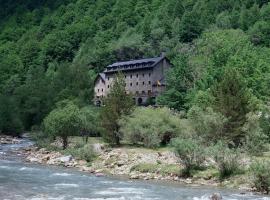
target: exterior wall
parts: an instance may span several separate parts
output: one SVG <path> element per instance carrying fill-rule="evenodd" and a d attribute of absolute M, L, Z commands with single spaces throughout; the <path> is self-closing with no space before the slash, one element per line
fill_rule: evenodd
<path fill-rule="evenodd" d="M 170 65 L 165 58 L 153 68 L 145 68 L 136 70 L 126 71 L 122 71 L 125 78 L 126 86 L 125 88 L 128 93 L 133 95 L 135 100 L 137 104 L 142 104 L 146 103 L 147 99 L 150 98 L 155 97 L 165 90 L 165 86 L 152 86 L 157 84 L 157 82 L 163 79 L 167 70 L 169 69 Z M 116 73 L 106 73 L 105 82 L 99 77 L 96 82 L 95 89 L 95 97 L 102 97 L 107 95 L 109 91 L 112 86 L 114 78 L 116 75 Z"/>
<path fill-rule="evenodd" d="M 96 82 L 95 85 L 95 98 L 100 98 L 106 95 L 106 91 L 105 82 L 99 77 Z"/>

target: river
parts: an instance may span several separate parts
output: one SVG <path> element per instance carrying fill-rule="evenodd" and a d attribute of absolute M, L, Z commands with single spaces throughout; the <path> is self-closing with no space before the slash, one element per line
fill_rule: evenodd
<path fill-rule="evenodd" d="M 149 182 L 129 180 L 124 180 L 115 178 L 103 177 L 97 177 L 84 173 L 79 172 L 75 170 L 58 167 L 37 165 L 23 162 L 20 155 L 14 153 L 19 148 L 27 146 L 32 143 L 25 139 L 20 144 L 4 145 L 0 145 L 0 200 L 207 200 L 210 195 L 215 192 L 221 193 L 224 200 L 270 200 L 270 197 L 262 196 L 258 196 L 250 194 L 241 195 L 238 191 L 233 191 L 213 188 L 195 187 L 190 187 L 177 185 L 159 184 Z"/>

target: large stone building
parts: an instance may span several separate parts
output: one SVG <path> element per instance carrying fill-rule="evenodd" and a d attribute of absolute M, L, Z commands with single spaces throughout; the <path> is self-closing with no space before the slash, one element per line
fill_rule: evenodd
<path fill-rule="evenodd" d="M 168 59 L 163 55 L 159 57 L 151 58 L 136 60 L 122 62 L 118 62 L 111 65 L 107 66 L 103 73 L 99 74 L 95 81 L 95 97 L 94 99 L 96 104 L 100 104 L 102 102 L 102 98 L 106 96 L 110 90 L 112 86 L 113 80 L 117 72 L 121 71 L 125 77 L 126 85 L 126 89 L 127 93 L 132 94 L 134 100 L 136 104 L 141 105 L 146 104 L 148 100 L 154 101 L 158 95 L 164 91 L 165 87 L 165 72 L 170 68 L 170 63 Z"/>

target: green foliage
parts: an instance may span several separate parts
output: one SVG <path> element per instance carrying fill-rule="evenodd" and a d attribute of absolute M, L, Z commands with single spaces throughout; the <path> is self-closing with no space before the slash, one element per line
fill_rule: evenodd
<path fill-rule="evenodd" d="M 203 138 L 205 142 L 210 143 L 215 142 L 223 138 L 224 138 L 225 125 L 227 121 L 227 119 L 220 113 L 212 111 L 214 110 L 210 107 L 208 107 L 204 109 L 201 108 L 196 106 L 193 106 L 189 111 L 187 116 L 195 130 L 195 131 L 198 136 Z"/>
<path fill-rule="evenodd" d="M 225 130 L 225 137 L 230 141 L 234 141 L 235 145 L 239 145 L 243 137 L 243 133 L 241 128 L 244 124 L 246 120 L 246 114 L 251 111 L 250 104 L 251 95 L 247 87 L 243 78 L 238 71 L 234 68 L 226 68 L 223 79 L 213 87 L 213 95 L 215 98 L 214 109 L 219 112 L 228 119 L 225 125 L 226 129 Z"/>
<path fill-rule="evenodd" d="M 64 101 L 66 102 L 61 102 L 57 105 L 59 106 L 51 112 L 49 114 L 44 120 L 44 129 L 45 133 L 46 133 L 53 136 L 58 136 L 62 138 L 63 142 L 63 149 L 67 148 L 68 142 L 68 136 L 72 136 L 80 134 L 79 133 L 81 125 L 82 127 L 82 122 L 79 108 L 73 103 L 69 101 Z"/>
<path fill-rule="evenodd" d="M 261 127 L 260 121 L 262 116 L 261 117 L 259 113 L 249 113 L 247 116 L 247 121 L 243 127 L 243 131 L 245 132 L 245 148 L 247 152 L 248 152 L 252 155 L 260 155 L 265 151 L 267 150 L 267 144 L 268 138 Z"/>
<path fill-rule="evenodd" d="M 142 143 L 146 147 L 154 148 L 158 147 L 162 144 L 167 144 L 173 138 L 178 136 L 185 137 L 190 134 L 189 130 L 190 126 L 186 120 L 181 120 L 179 114 L 175 113 L 169 109 L 164 107 L 165 108 L 153 108 L 149 107 L 145 108 L 143 107 L 139 107 L 134 110 L 129 116 L 124 116 L 119 122 L 120 128 L 120 132 L 124 135 L 124 139 L 132 144 L 138 144 Z"/>
<path fill-rule="evenodd" d="M 111 144 L 114 144 L 119 145 L 122 137 L 119 131 L 119 129 L 118 120 L 124 115 L 128 115 L 131 111 L 133 107 L 133 101 L 131 96 L 127 94 L 126 95 L 125 86 L 125 82 L 124 77 L 123 75 L 119 73 L 114 79 L 112 86 L 109 93 L 104 99 L 104 105 L 102 108 L 100 116 L 101 121 L 101 125 L 103 128 L 103 134 L 102 134 L 105 140 Z"/>
<path fill-rule="evenodd" d="M 208 154 L 214 159 L 217 164 L 218 169 L 219 173 L 219 177 L 221 180 L 235 174 L 239 173 L 240 169 L 240 151 L 237 149 L 231 149 L 224 143 L 220 141 L 218 143 L 208 149 Z"/>
<path fill-rule="evenodd" d="M 269 194 L 270 188 L 270 161 L 268 160 L 260 160 L 262 161 L 257 161 L 251 164 L 253 165 L 250 166 L 250 170 L 253 177 L 253 183 L 255 188 L 260 192 L 264 192 L 268 194 Z"/>
<path fill-rule="evenodd" d="M 93 147 L 91 144 L 85 144 L 80 147 L 76 146 L 78 147 L 71 148 L 73 147 L 66 149 L 64 153 L 69 154 L 70 154 L 76 158 L 78 159 L 85 160 L 88 162 L 89 162 L 93 161 L 96 157 L 96 153 L 94 152 Z"/>
<path fill-rule="evenodd" d="M 183 176 L 189 176 L 191 175 L 191 171 L 195 169 L 201 169 L 203 166 L 203 162 L 204 164 L 206 154 L 205 149 L 198 141 L 198 139 L 183 139 L 177 138 L 172 141 L 172 145 L 176 154 L 181 160 L 181 164 L 183 164 L 185 169 L 182 173 Z"/>
<path fill-rule="evenodd" d="M 177 56 L 176 56 L 172 62 L 173 66 L 173 68 L 167 72 L 167 76 L 166 78 L 167 84 L 167 88 L 165 92 L 158 98 L 158 104 L 162 105 L 166 105 L 172 108 L 180 110 L 186 110 L 188 101 L 187 94 L 190 88 L 192 88 L 194 81 L 192 75 L 192 70 L 187 63 L 188 61 L 187 57 L 186 57 L 179 55 Z"/>
<path fill-rule="evenodd" d="M 233 67 L 237 69 L 245 81 L 249 90 L 259 99 L 265 102 L 269 101 L 270 54 L 269 45 L 269 11 L 270 7 L 267 1 L 226 1 L 164 0 L 140 0 L 134 1 L 98 0 L 94 1 L 74 0 L 47 0 L 39 1 L 27 0 L 22 2 L 8 0 L 1 2 L 0 13 L 0 95 L 12 101 L 16 111 L 10 110 L 10 114 L 1 107 L 8 117 L 17 112 L 15 126 L 29 131 L 33 125 L 40 125 L 43 120 L 56 106 L 57 102 L 68 99 L 76 101 L 81 107 L 87 105 L 92 97 L 95 77 L 106 66 L 117 60 L 125 60 L 158 55 L 162 52 L 166 52 L 175 67 L 169 72 L 167 81 L 168 89 L 157 101 L 161 104 L 179 110 L 187 110 L 193 106 L 194 99 L 198 91 L 206 92 L 217 82 L 221 81 L 226 67 Z M 9 130 L 3 132 L 21 132 Z"/>
<path fill-rule="evenodd" d="M 82 108 L 81 107 L 80 112 L 82 124 L 80 128 L 81 130 L 81 134 L 84 136 L 95 136 L 99 133 L 100 129 L 98 121 L 99 119 L 99 109 L 96 108 L 91 106 L 87 106 Z"/>
<path fill-rule="evenodd" d="M 176 175 L 180 176 L 181 174 L 181 167 L 180 169 L 179 165 L 173 164 L 157 164 L 145 163 L 141 163 L 136 165 L 131 168 L 131 171 L 137 171 L 143 173 L 156 173 L 164 175 Z"/>
<path fill-rule="evenodd" d="M 23 125 L 19 115 L 20 114 L 18 110 L 19 110 L 16 103 L 13 98 L 0 95 L 0 133 L 13 135 L 15 136 L 21 134 L 21 131 L 23 131 Z"/>

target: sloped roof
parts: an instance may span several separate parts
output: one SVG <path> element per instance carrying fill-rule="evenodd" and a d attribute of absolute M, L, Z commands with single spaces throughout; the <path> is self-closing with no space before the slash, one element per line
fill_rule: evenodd
<path fill-rule="evenodd" d="M 106 67 L 105 73 L 106 72 L 112 72 L 122 70 L 128 70 L 139 69 L 153 67 L 166 57 L 162 56 L 160 57 L 148 58 L 144 59 L 134 60 L 121 62 L 117 62 L 110 65 Z M 132 68 L 129 67 L 132 66 Z"/>
<path fill-rule="evenodd" d="M 153 63 L 153 64 L 158 62 L 164 58 L 165 57 L 153 57 L 155 58 L 150 58 L 135 60 L 121 62 L 117 62 L 112 64 L 108 66 L 107 67 L 107 68 L 110 67 L 120 66 L 127 65 L 141 64 L 146 63 Z"/>
<path fill-rule="evenodd" d="M 99 77 L 105 82 L 106 78 L 106 77 L 105 73 L 99 73 L 97 77 L 95 78 L 94 82 L 96 82 Z"/>

